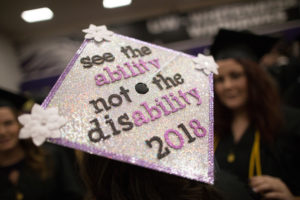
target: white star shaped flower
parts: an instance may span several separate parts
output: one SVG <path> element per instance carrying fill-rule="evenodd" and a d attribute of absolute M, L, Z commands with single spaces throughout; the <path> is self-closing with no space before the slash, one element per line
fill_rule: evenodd
<path fill-rule="evenodd" d="M 204 74 L 209 75 L 211 73 L 218 74 L 218 66 L 215 62 L 213 57 L 211 56 L 207 56 L 200 54 L 199 53 L 197 57 L 193 59 L 193 63 L 194 62 L 196 66 L 194 67 L 198 70 L 203 71 Z"/>
<path fill-rule="evenodd" d="M 58 138 L 61 136 L 59 130 L 63 125 L 67 122 L 64 117 L 60 116 L 58 113 L 58 109 L 56 108 L 52 108 L 44 109 L 40 106 L 37 104 L 35 104 L 32 109 L 32 110 L 31 114 L 24 114 L 18 117 L 19 121 L 23 126 L 23 127 L 20 132 L 19 137 L 19 138 L 24 139 L 32 137 L 34 145 L 40 146 L 46 139 L 47 138 L 51 137 L 52 138 Z"/>
<path fill-rule="evenodd" d="M 84 29 L 83 32 L 86 33 L 85 38 L 88 39 L 93 39 L 98 42 L 102 42 L 103 40 L 110 41 L 111 41 L 112 35 L 113 37 L 113 33 L 112 31 L 108 31 L 105 25 L 100 26 L 96 26 L 92 24 L 91 24 L 88 29 Z"/>

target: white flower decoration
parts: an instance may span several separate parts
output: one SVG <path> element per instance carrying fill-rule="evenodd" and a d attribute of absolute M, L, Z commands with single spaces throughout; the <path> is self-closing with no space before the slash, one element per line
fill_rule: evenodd
<path fill-rule="evenodd" d="M 197 57 L 193 59 L 193 63 L 194 62 L 196 66 L 195 68 L 198 70 L 202 71 L 207 75 L 208 75 L 212 72 L 213 73 L 218 74 L 218 66 L 215 62 L 213 57 L 211 56 L 207 56 L 200 54 L 199 53 Z"/>
<path fill-rule="evenodd" d="M 58 138 L 60 137 L 60 133 L 59 128 L 60 128 L 67 122 L 64 117 L 60 116 L 58 113 L 58 108 L 52 108 L 44 109 L 40 106 L 37 104 L 35 104 L 32 109 L 32 110 L 31 114 L 24 114 L 18 117 L 19 121 L 23 126 L 23 127 L 20 132 L 19 137 L 19 138 L 24 139 L 32 137 L 34 145 L 40 146 L 48 137 L 54 138 Z"/>
<path fill-rule="evenodd" d="M 86 40 L 87 39 L 93 39 L 98 42 L 100 42 L 104 40 L 109 41 L 111 41 L 112 35 L 113 37 L 113 33 L 112 31 L 108 31 L 105 25 L 100 26 L 96 26 L 92 24 L 91 24 L 88 29 L 84 29 L 83 32 L 88 34 L 85 35 Z"/>

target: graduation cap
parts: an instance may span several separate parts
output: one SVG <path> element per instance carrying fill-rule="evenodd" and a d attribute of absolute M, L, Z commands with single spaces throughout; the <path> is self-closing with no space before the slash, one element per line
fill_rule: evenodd
<path fill-rule="evenodd" d="M 25 138 L 32 137 L 34 142 L 39 145 L 46 139 L 51 142 L 108 158 L 208 183 L 214 183 L 213 140 L 213 72 L 217 74 L 217 66 L 212 57 L 201 55 L 195 57 L 108 31 L 105 26 L 91 26 L 84 30 L 86 39 L 74 56 L 41 106 L 35 105 L 32 110 L 32 114 L 23 115 L 18 119 L 24 126 L 19 136 Z"/>
<path fill-rule="evenodd" d="M 10 107 L 14 108 L 18 110 L 23 110 L 24 106 L 27 102 L 28 100 L 29 99 L 24 96 L 20 94 L 14 93 L 4 89 L 0 88 L 0 107 Z"/>
<path fill-rule="evenodd" d="M 228 58 L 249 59 L 258 62 L 265 54 L 269 52 L 278 40 L 278 39 L 272 37 L 266 36 L 257 35 L 252 33 L 248 31 L 236 31 L 224 29 L 220 29 L 216 36 L 212 45 L 211 44 L 210 52 L 216 60 L 219 60 Z"/>

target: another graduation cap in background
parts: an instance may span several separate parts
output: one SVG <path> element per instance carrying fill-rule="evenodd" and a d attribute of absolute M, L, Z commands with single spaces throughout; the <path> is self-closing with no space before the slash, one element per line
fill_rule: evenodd
<path fill-rule="evenodd" d="M 214 183 L 213 138 L 213 72 L 217 73 L 217 65 L 211 56 L 199 55 L 195 57 L 182 53 L 117 34 L 107 30 L 105 26 L 98 26 L 90 25 L 89 29 L 85 29 L 85 40 L 41 106 L 35 105 L 32 110 L 32 114 L 19 117 L 20 121 L 24 126 L 20 134 L 23 138 L 32 137 L 35 144 L 40 145 L 47 139 L 48 141 L 112 159 L 208 183 Z"/>
<path fill-rule="evenodd" d="M 249 59 L 258 62 L 265 54 L 269 52 L 278 40 L 278 39 L 267 36 L 263 36 L 254 34 L 248 31 L 236 31 L 224 29 L 220 29 L 215 38 L 210 50 L 211 55 L 216 59 L 214 60 L 219 60 L 229 58 L 245 59 Z"/>
<path fill-rule="evenodd" d="M 30 110 L 32 105 L 33 105 L 33 101 L 30 100 L 23 95 L 11 92 L 7 90 L 3 89 L 0 88 L 0 107 L 9 107 L 17 109 L 19 111 Z"/>

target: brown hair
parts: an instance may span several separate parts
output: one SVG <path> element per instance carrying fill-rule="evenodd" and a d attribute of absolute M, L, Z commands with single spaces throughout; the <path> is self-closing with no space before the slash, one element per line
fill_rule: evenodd
<path fill-rule="evenodd" d="M 282 125 L 282 115 L 280 109 L 280 98 L 278 94 L 277 89 L 274 83 L 267 73 L 256 63 L 249 60 L 233 59 L 242 66 L 245 72 L 248 84 L 248 91 L 247 110 L 250 121 L 259 130 L 263 140 L 267 142 L 272 142 L 275 136 L 279 131 Z M 231 132 L 231 126 L 233 115 L 231 110 L 230 110 L 221 103 L 217 95 L 216 94 L 214 99 L 215 109 L 215 133 L 222 137 L 222 136 Z"/>
<path fill-rule="evenodd" d="M 35 146 L 32 142 L 32 141 L 28 139 L 26 140 L 22 140 L 20 141 L 21 145 L 24 150 L 25 154 L 25 161 L 28 166 L 32 169 L 37 172 L 41 179 L 46 179 L 52 175 L 52 161 L 49 156 L 48 154 L 43 148 Z"/>
<path fill-rule="evenodd" d="M 47 179 L 51 174 L 52 173 L 50 169 L 52 169 L 51 163 L 51 159 L 47 159 L 48 155 L 46 151 L 43 148 L 35 146 L 31 140 L 29 139 L 25 139 L 27 140 L 20 140 L 20 144 L 25 154 L 25 161 L 28 167 L 37 172 L 38 175 L 43 179 Z M 17 116 L 20 114 L 17 110 L 17 109 L 11 106 L 4 106 L 9 108 L 11 108 L 10 109 L 15 117 L 16 121 L 17 120 Z M 2 106 L 0 106 L 0 107 L 4 107 Z"/>
<path fill-rule="evenodd" d="M 164 199 L 185 200 L 199 200 L 203 199 L 210 200 L 214 200 L 221 199 L 221 197 L 212 186 L 206 184 L 167 174 L 144 168 L 129 164 L 124 163 L 90 154 L 84 154 L 81 160 L 81 170 L 83 178 L 89 191 L 89 199 L 104 200 L 160 200 Z"/>

